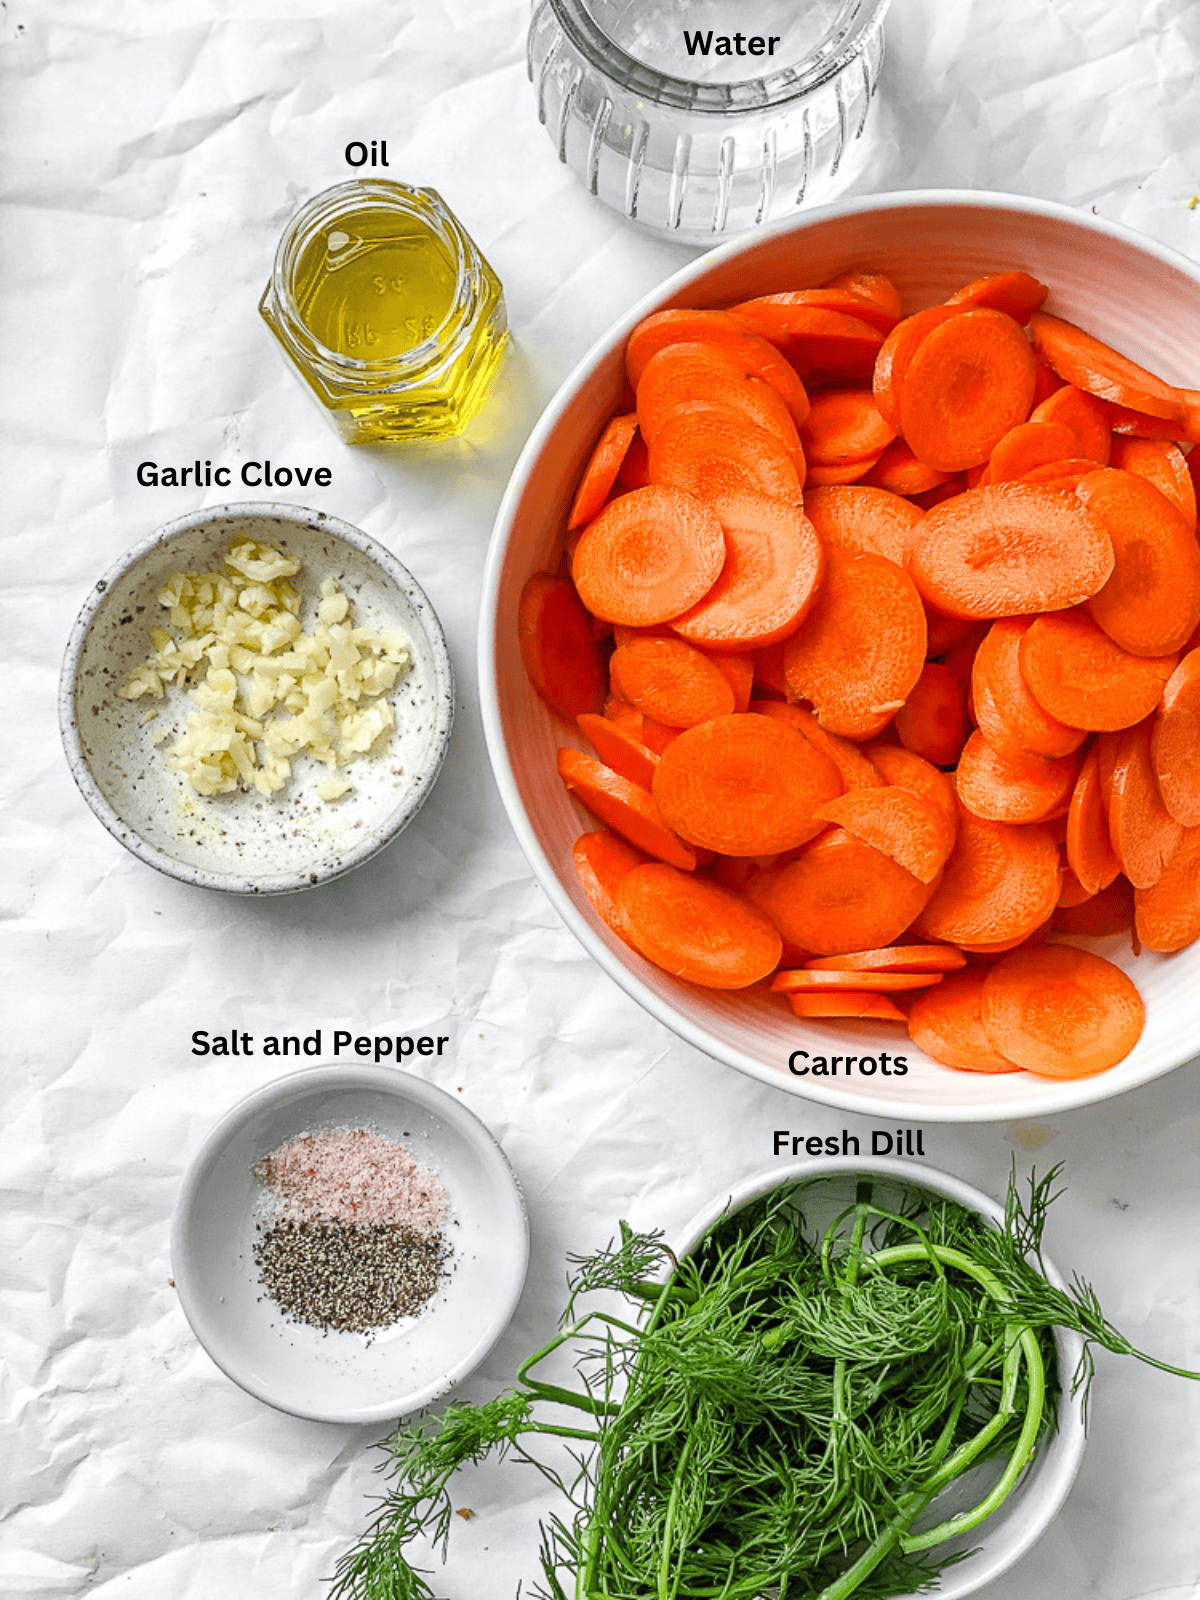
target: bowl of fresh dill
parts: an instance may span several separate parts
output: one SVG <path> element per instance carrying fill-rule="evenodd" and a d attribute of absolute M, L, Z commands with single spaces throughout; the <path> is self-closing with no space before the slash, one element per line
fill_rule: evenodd
<path fill-rule="evenodd" d="M 457 1592 L 441 1578 L 432 1589 L 414 1564 L 451 1534 L 457 1468 L 493 1455 L 539 1466 L 556 1487 L 557 1506 L 542 1519 L 541 1592 L 557 1600 L 882 1600 L 934 1586 L 942 1600 L 974 1593 L 1017 1561 L 1053 1521 L 1081 1462 L 1094 1345 L 1188 1377 L 1200 1377 L 1137 1351 L 1105 1318 L 1092 1289 L 1076 1278 L 1068 1285 L 1044 1256 L 1041 1243 L 1058 1169 L 1021 1187 L 1014 1172 L 1003 1206 L 955 1178 L 908 1162 L 846 1158 L 778 1165 L 723 1191 L 669 1244 L 661 1234 L 636 1234 L 625 1225 L 607 1247 L 575 1260 L 560 1329 L 519 1367 L 513 1386 L 483 1403 L 454 1402 L 438 1417 L 400 1425 L 386 1445 L 391 1486 L 367 1533 L 341 1560 L 331 1600 L 425 1599 Z"/>

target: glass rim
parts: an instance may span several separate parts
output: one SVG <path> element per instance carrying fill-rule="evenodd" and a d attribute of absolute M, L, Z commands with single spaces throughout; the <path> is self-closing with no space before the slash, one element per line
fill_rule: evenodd
<path fill-rule="evenodd" d="M 414 187 L 390 180 L 354 178 L 324 190 L 307 200 L 287 223 L 276 250 L 268 293 L 289 335 L 313 365 L 342 382 L 361 380 L 400 382 L 427 373 L 457 340 L 469 323 L 477 296 L 477 269 L 470 240 L 436 190 Z M 293 291 L 294 275 L 301 251 L 319 227 L 333 223 L 341 216 L 368 208 L 389 211 L 419 220 L 447 247 L 455 277 L 455 294 L 439 326 L 428 337 L 399 356 L 364 360 L 335 350 L 321 341 L 299 314 Z"/>
<path fill-rule="evenodd" d="M 814 51 L 799 64 L 765 76 L 740 79 L 721 84 L 695 82 L 648 66 L 615 42 L 599 27 L 585 0 L 545 0 L 567 39 L 593 68 L 626 91 L 661 106 L 703 114 L 722 115 L 762 111 L 794 101 L 836 77 L 860 56 L 880 29 L 891 0 L 850 0 L 848 23 L 827 49 Z"/>

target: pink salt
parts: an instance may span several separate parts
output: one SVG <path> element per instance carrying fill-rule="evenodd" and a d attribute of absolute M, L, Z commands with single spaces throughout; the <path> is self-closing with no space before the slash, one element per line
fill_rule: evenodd
<path fill-rule="evenodd" d="M 255 1165 L 254 1172 L 279 1198 L 277 1216 L 290 1219 L 403 1224 L 424 1235 L 434 1234 L 445 1215 L 449 1198 L 439 1181 L 398 1142 L 364 1128 L 331 1130 L 297 1135 Z"/>

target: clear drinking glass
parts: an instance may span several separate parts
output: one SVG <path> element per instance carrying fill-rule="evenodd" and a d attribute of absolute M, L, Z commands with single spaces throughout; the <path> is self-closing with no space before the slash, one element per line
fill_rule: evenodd
<path fill-rule="evenodd" d="M 831 198 L 848 184 L 859 164 L 883 57 L 883 22 L 887 0 L 701 0 L 536 0 L 528 38 L 528 65 L 540 116 L 565 161 L 600 199 L 651 230 L 691 242 L 713 242 Z"/>

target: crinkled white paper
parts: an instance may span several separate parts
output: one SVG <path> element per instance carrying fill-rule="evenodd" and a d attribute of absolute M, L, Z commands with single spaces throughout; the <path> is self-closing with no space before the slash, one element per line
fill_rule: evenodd
<path fill-rule="evenodd" d="M 773 1133 L 839 1131 L 848 1118 L 737 1077 L 674 1038 L 605 978 L 559 923 L 516 846 L 488 773 L 478 714 L 473 637 L 489 523 L 522 442 L 559 382 L 612 320 L 688 256 L 599 208 L 556 160 L 524 77 L 524 0 L 172 0 L 8 0 L 0 12 L 3 498 L 3 971 L 0 1597 L 96 1595 L 118 1600 L 314 1597 L 367 1514 L 376 1430 L 308 1424 L 266 1409 L 227 1381 L 196 1345 L 169 1281 L 168 1224 L 183 1167 L 217 1116 L 279 1068 L 268 1059 L 196 1059 L 191 1032 L 436 1031 L 453 1035 L 453 1063 L 420 1065 L 492 1126 L 524 1183 L 534 1234 L 529 1286 L 509 1332 L 465 1393 L 488 1395 L 552 1329 L 568 1254 L 602 1243 L 620 1218 L 672 1230 L 727 1181 L 771 1163 Z M 417 822 L 370 868 L 314 893 L 254 904 L 191 890 L 140 865 L 100 828 L 74 788 L 59 746 L 54 704 L 61 649 L 92 582 L 136 539 L 223 492 L 138 488 L 136 465 L 199 459 L 331 466 L 332 487 L 293 497 L 357 523 L 397 552 L 426 587 L 447 628 L 462 687 L 456 739 L 436 792 Z M 1200 255 L 1200 8 L 1192 1 L 894 0 L 876 152 L 859 187 L 974 186 L 1044 195 L 1135 226 L 1183 251 Z M 514 339 L 491 401 L 466 441 L 403 454 L 344 448 L 279 356 L 255 310 L 283 224 L 304 198 L 346 177 L 345 144 L 386 138 L 390 175 L 440 189 L 504 280 Z M 1052 1215 L 1051 1253 L 1095 1282 L 1108 1313 L 1138 1342 L 1200 1367 L 1200 1084 L 1187 1068 L 1138 1092 L 1043 1126 L 925 1128 L 927 1159 L 999 1194 L 1010 1167 L 1065 1161 L 1070 1187 Z M 1067 1506 L 1036 1550 L 983 1600 L 1189 1600 L 1200 1580 L 1200 1387 L 1103 1356 L 1085 1466 Z M 508 1465 L 466 1479 L 442 1591 L 455 1600 L 509 1596 L 535 1576 L 540 1479 Z"/>

